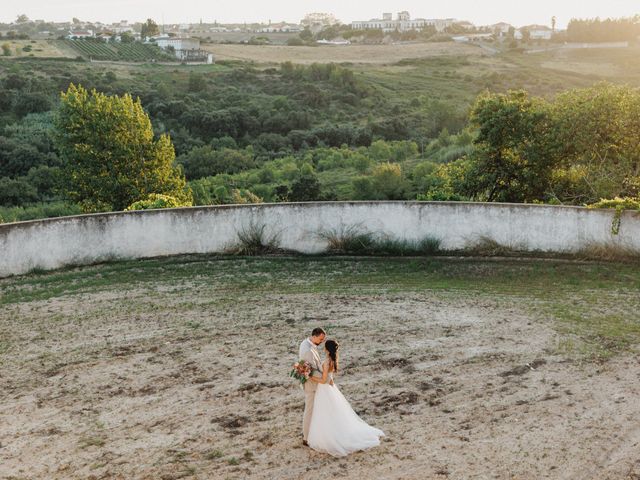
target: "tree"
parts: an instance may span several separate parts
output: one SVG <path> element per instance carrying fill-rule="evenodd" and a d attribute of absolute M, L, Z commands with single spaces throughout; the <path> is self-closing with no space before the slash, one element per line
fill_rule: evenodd
<path fill-rule="evenodd" d="M 478 135 L 468 172 L 466 194 L 475 199 L 486 201 L 523 202 L 543 198 L 550 185 L 552 172 L 557 158 L 552 135 L 552 127 L 548 104 L 540 99 L 530 98 L 525 91 L 511 91 L 506 94 L 486 94 L 479 97 L 472 110 L 471 117 L 472 124 L 478 128 Z"/>
<path fill-rule="evenodd" d="M 598 18 L 592 19 L 572 19 L 569 23 L 567 29 L 567 35 L 568 41 L 577 42 L 605 42 L 636 41 L 640 33 L 640 17 L 636 16 L 628 18 L 609 19 L 602 20 Z"/>
<path fill-rule="evenodd" d="M 321 185 L 315 173 L 302 175 L 292 183 L 290 192 L 288 198 L 289 201 L 298 202 L 307 202 L 320 200 L 321 196 Z"/>
<path fill-rule="evenodd" d="M 153 19 L 149 18 L 146 22 L 142 24 L 141 29 L 141 36 L 144 40 L 144 38 L 151 37 L 159 35 L 160 31 L 159 27 Z"/>
<path fill-rule="evenodd" d="M 238 150 L 227 148 L 223 148 L 220 150 L 215 150 L 210 146 L 195 147 L 187 153 L 178 157 L 178 162 L 183 165 L 186 177 L 190 180 L 226 173 L 231 174 L 250 169 L 255 167 L 255 163 L 252 153 L 246 150 Z"/>
<path fill-rule="evenodd" d="M 301 33 L 300 31 L 299 37 L 302 41 L 307 42 L 309 42 L 313 40 L 313 34 L 310 29 L 307 26 Z"/>
<path fill-rule="evenodd" d="M 120 41 L 123 43 L 133 43 L 135 39 L 134 39 L 133 35 L 129 32 L 122 32 L 120 35 Z"/>
<path fill-rule="evenodd" d="M 560 165 L 565 172 L 573 174 L 575 184 L 567 188 L 562 194 L 572 202 L 591 203 L 606 198 L 640 196 L 640 90 L 606 83 L 602 83 L 590 88 L 571 90 L 558 96 L 552 106 L 554 129 L 560 149 L 558 156 Z"/>
<path fill-rule="evenodd" d="M 404 199 L 404 193 L 407 188 L 407 184 L 402 174 L 401 165 L 393 163 L 383 163 L 374 168 L 372 175 L 372 181 L 374 190 L 380 199 L 393 200 L 400 200 Z"/>
<path fill-rule="evenodd" d="M 556 16 L 553 16 L 551 20 L 552 31 L 554 34 L 556 30 L 556 26 L 557 22 Z"/>
<path fill-rule="evenodd" d="M 6 177 L 2 177 L 0 180 L 0 205 L 9 206 L 16 206 L 36 201 L 38 198 L 36 189 L 26 181 L 18 179 L 13 179 Z"/>
<path fill-rule="evenodd" d="M 188 91 L 194 93 L 200 92 L 206 89 L 207 85 L 206 78 L 202 75 L 194 72 L 190 72 L 188 82 Z"/>
<path fill-rule="evenodd" d="M 11 47 L 9 44 L 5 43 L 1 45 L 3 57 L 4 56 L 11 56 L 12 52 Z"/>
<path fill-rule="evenodd" d="M 143 109 L 139 99 L 135 100 L 128 94 L 121 96 L 108 96 L 94 90 L 89 93 L 84 87 L 72 85 L 61 97 L 61 103 L 55 122 L 55 143 L 65 164 L 65 179 L 64 192 L 73 200 L 79 202 L 84 211 L 122 210 L 134 202 L 145 198 L 152 193 L 169 195 L 184 203 L 191 203 L 192 197 L 180 168 L 174 164 L 175 154 L 170 138 L 164 134 L 155 140 L 149 117 Z"/>
<path fill-rule="evenodd" d="M 23 14 L 19 14 L 16 20 L 17 25 L 18 24 L 21 24 L 28 23 L 30 20 L 27 15 Z"/>

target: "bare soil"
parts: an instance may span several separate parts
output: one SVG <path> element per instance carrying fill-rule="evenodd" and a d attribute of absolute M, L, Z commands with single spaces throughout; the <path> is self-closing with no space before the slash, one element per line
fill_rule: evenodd
<path fill-rule="evenodd" d="M 47 300 L 7 305 L 0 310 L 0 334 L 8 348 L 0 357 L 0 479 L 308 479 L 324 476 L 358 479 L 640 479 L 639 358 L 628 353 L 602 364 L 571 362 L 557 353 L 558 335 L 543 311 L 505 297 L 446 291 L 351 293 L 296 293 L 294 280 L 288 292 L 229 291 L 223 279 L 215 283 L 196 278 L 146 286 L 60 296 Z M 380 447 L 337 460 L 301 446 L 302 391 L 287 375 L 301 341 L 312 327 L 320 325 L 341 343 L 342 370 L 336 383 L 363 419 L 387 433 Z"/>

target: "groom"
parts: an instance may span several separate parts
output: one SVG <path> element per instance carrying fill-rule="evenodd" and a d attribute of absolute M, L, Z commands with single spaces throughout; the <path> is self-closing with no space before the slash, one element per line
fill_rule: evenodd
<path fill-rule="evenodd" d="M 310 336 L 301 343 L 299 351 L 299 359 L 305 360 L 313 369 L 312 376 L 317 376 L 322 374 L 322 364 L 317 347 L 324 342 L 326 335 L 325 331 L 321 328 L 314 328 Z M 303 421 L 303 445 L 308 446 L 307 440 L 312 414 L 316 390 L 318 384 L 312 381 L 306 381 L 304 385 L 305 401 L 305 405 Z"/>

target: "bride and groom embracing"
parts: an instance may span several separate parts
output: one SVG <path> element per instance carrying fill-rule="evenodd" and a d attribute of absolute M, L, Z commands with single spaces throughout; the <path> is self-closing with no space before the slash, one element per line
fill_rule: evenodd
<path fill-rule="evenodd" d="M 332 339 L 325 342 L 326 334 L 322 328 L 314 328 L 313 333 L 300 344 L 299 358 L 312 368 L 311 374 L 303 385 L 305 397 L 305 405 L 303 423 L 303 444 L 316 450 L 338 457 L 379 445 L 379 437 L 384 436 L 382 431 L 367 424 L 355 413 L 348 402 L 333 382 L 333 375 L 339 371 L 339 344 Z M 324 342 L 326 358 L 322 361 L 317 348 Z"/>

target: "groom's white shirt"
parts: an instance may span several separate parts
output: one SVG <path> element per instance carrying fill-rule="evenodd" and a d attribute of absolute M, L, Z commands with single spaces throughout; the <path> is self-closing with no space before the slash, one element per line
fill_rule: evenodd
<path fill-rule="evenodd" d="M 307 337 L 301 344 L 299 350 L 299 358 L 311 363 L 312 367 L 319 372 L 323 371 L 322 370 L 322 365 L 319 353 L 318 354 L 317 346 Z"/>

